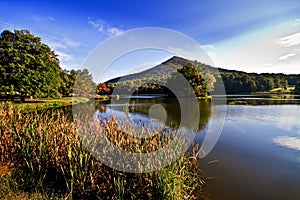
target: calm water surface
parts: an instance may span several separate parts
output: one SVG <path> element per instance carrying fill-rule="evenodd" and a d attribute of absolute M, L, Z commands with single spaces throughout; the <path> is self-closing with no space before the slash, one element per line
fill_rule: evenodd
<path fill-rule="evenodd" d="M 230 96 L 228 101 L 247 101 L 247 105 L 214 105 L 208 102 L 199 102 L 199 106 L 201 111 L 201 118 L 199 124 L 199 132 L 195 139 L 200 145 L 207 131 L 209 121 L 218 115 L 218 111 L 223 112 L 225 106 L 227 110 L 225 123 L 220 138 L 212 151 L 204 158 L 200 160 L 200 167 L 203 171 L 203 175 L 210 178 L 208 184 L 205 188 L 205 193 L 210 199 L 214 200 L 271 199 L 291 199 L 300 200 L 300 109 L 299 98 L 291 96 L 275 98 L 271 97 L 251 96 Z M 133 117 L 147 121 L 148 119 L 148 109 L 154 104 L 162 104 L 166 108 L 168 115 L 167 124 L 170 126 L 176 126 L 180 121 L 180 109 L 178 104 L 174 101 L 161 98 L 153 99 L 142 98 L 134 101 L 134 112 L 131 113 Z M 114 111 L 123 112 L 124 105 L 99 105 L 99 111 L 108 114 Z M 209 161 L 216 161 L 212 163 Z"/>
<path fill-rule="evenodd" d="M 227 115 L 221 136 L 217 144 L 213 150 L 205 159 L 201 160 L 200 165 L 205 175 L 214 178 L 208 184 L 206 191 L 207 195 L 213 199 L 300 199 L 300 105 L 280 105 L 258 106 L 234 106 L 227 106 Z M 218 160 L 218 162 L 211 164 L 207 164 L 211 160 Z"/>

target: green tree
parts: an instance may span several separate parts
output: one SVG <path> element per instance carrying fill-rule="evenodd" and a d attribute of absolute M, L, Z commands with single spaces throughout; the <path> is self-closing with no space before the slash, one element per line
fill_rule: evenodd
<path fill-rule="evenodd" d="M 61 82 L 60 89 L 60 93 L 64 96 L 70 96 L 73 91 L 74 87 L 74 84 L 76 79 L 77 73 L 79 73 L 80 72 L 73 69 L 69 71 L 67 70 L 63 70 L 61 74 L 62 84 Z"/>
<path fill-rule="evenodd" d="M 59 91 L 62 84 L 61 74 L 63 73 L 59 65 L 59 61 L 55 52 L 46 45 L 42 43 L 40 38 L 36 37 L 26 30 L 16 30 L 13 32 L 6 30 L 1 33 L 0 38 L 0 94 L 5 95 L 5 96 L 19 94 L 24 101 L 24 96 L 43 97 L 57 97 L 61 95 Z"/>
<path fill-rule="evenodd" d="M 300 94 L 300 81 L 298 81 L 295 87 L 295 89 L 294 93 L 296 94 Z"/>
<path fill-rule="evenodd" d="M 207 96 L 209 91 L 207 84 L 203 76 L 195 67 L 191 65 L 187 65 L 182 68 L 178 69 L 177 71 L 183 75 L 190 84 L 194 91 L 197 97 L 198 96 Z M 214 87 L 212 86 L 211 86 L 212 88 Z"/>
<path fill-rule="evenodd" d="M 73 93 L 77 96 L 81 96 L 88 97 L 96 93 L 96 85 L 93 81 L 92 75 L 89 73 L 88 69 L 84 69 L 82 70 L 77 70 L 76 73 L 76 79 L 74 83 L 73 89 Z M 74 74 L 74 71 L 73 72 Z"/>
<path fill-rule="evenodd" d="M 276 88 L 281 87 L 281 81 L 279 77 L 277 76 L 274 80 L 274 85 Z"/>

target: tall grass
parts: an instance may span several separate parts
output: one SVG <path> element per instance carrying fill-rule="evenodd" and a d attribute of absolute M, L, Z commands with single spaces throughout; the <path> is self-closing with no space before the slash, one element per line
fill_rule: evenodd
<path fill-rule="evenodd" d="M 186 154 L 182 156 L 169 166 L 149 173 L 136 174 L 123 172 L 115 170 L 104 165 L 93 157 L 89 151 L 85 148 L 73 121 L 69 119 L 62 113 L 58 111 L 46 112 L 21 113 L 19 110 L 13 109 L 12 104 L 0 104 L 0 166 L 10 166 L 9 172 L 0 176 L 2 185 L 0 190 L 9 186 L 13 190 L 24 191 L 30 193 L 38 192 L 42 194 L 42 198 L 57 197 L 67 199 L 151 199 L 155 198 L 162 199 L 191 199 L 201 191 L 203 183 L 195 160 L 196 146 L 192 155 Z M 140 152 L 141 143 L 138 139 L 126 136 L 126 130 L 116 126 L 114 119 L 110 119 L 104 123 L 98 123 L 98 128 L 103 129 L 107 138 L 120 147 L 129 150 Z M 154 136 L 145 142 L 143 152 L 153 151 L 161 147 L 164 143 L 168 144 L 168 139 L 162 140 L 159 134 L 153 134 Z M 8 193 L 3 190 L 0 194 L 1 199 Z"/>

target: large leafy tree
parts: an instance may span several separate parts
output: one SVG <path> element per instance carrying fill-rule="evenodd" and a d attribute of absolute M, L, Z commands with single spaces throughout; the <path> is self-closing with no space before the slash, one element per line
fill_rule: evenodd
<path fill-rule="evenodd" d="M 84 70 L 71 71 L 71 77 L 72 75 L 72 74 L 75 75 L 76 79 L 74 80 L 73 87 L 73 91 L 74 95 L 78 96 L 87 97 L 94 95 L 96 91 L 96 85 L 93 81 L 93 77 L 92 76 L 89 72 L 88 69 L 82 69 Z M 75 74 L 73 74 L 74 72 Z"/>
<path fill-rule="evenodd" d="M 62 95 L 59 91 L 63 84 L 63 72 L 59 65 L 59 61 L 55 52 L 46 45 L 42 43 L 40 38 L 33 35 L 28 30 L 16 30 L 13 32 L 6 30 L 1 33 L 0 38 L 0 94 L 5 95 L 9 95 L 20 94 L 23 98 L 24 96 L 43 97 L 54 97 Z"/>

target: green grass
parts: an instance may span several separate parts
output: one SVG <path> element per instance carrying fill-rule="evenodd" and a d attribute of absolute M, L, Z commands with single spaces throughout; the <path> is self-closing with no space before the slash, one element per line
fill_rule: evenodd
<path fill-rule="evenodd" d="M 0 166 L 10 165 L 0 172 L 0 199 L 116 199 L 193 199 L 195 193 L 202 190 L 203 181 L 197 165 L 197 147 L 193 146 L 193 151 L 182 156 L 169 166 L 149 173 L 136 174 L 120 172 L 104 165 L 93 157 L 83 145 L 77 131 L 82 129 L 91 134 L 96 130 L 102 129 L 109 140 L 118 146 L 134 152 L 144 152 L 152 151 L 164 145 L 168 145 L 167 143 L 170 138 L 163 140 L 159 138 L 160 130 L 152 130 L 152 135 L 159 135 L 149 139 L 142 146 L 136 138 L 129 137 L 120 133 L 134 131 L 130 125 L 120 128 L 115 123 L 113 118 L 103 124 L 96 120 L 93 126 L 87 129 L 84 119 L 76 121 L 76 125 L 61 112 L 45 112 L 41 113 L 35 112 L 22 113 L 18 108 L 13 107 L 11 103 L 0 104 Z M 166 159 L 168 155 L 164 155 Z"/>
<path fill-rule="evenodd" d="M 79 103 L 88 102 L 89 100 L 90 99 L 79 97 L 65 97 L 67 98 L 53 99 L 49 98 L 37 99 L 26 99 L 25 102 L 16 102 L 12 104 L 11 105 L 11 109 L 16 109 L 24 111 L 32 111 L 50 108 L 60 107 L 74 105 Z"/>
<path fill-rule="evenodd" d="M 50 108 L 54 108 L 59 107 L 74 105 L 80 103 L 84 103 L 89 101 L 89 99 L 88 98 L 80 97 L 66 97 L 62 98 L 56 99 L 51 98 L 33 99 L 25 99 L 25 102 L 16 102 L 12 105 L 12 109 L 18 109 L 24 111 L 32 111 Z M 97 95 L 95 98 L 96 100 L 105 101 L 109 100 L 109 97 L 107 96 L 103 96 Z"/>

